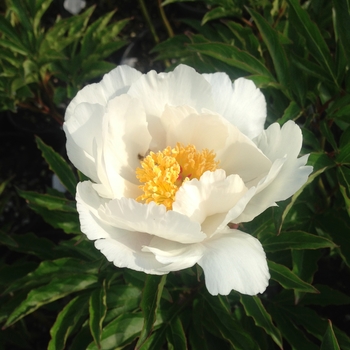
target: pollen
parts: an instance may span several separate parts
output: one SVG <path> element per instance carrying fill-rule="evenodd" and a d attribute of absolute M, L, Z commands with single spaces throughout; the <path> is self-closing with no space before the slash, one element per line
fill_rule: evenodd
<path fill-rule="evenodd" d="M 195 146 L 191 144 L 185 147 L 178 142 L 174 148 L 168 147 L 163 150 L 156 153 L 152 152 L 141 161 L 141 167 L 136 169 L 136 176 L 142 184 L 139 187 L 144 193 L 135 199 L 140 202 L 149 203 L 153 201 L 157 204 L 163 204 L 168 210 L 172 209 L 172 205 L 175 199 L 176 193 L 183 183 L 195 178 L 199 179 L 205 171 L 216 171 L 219 162 L 215 160 L 216 154 L 212 151 L 205 149 L 201 151 L 196 150 Z"/>

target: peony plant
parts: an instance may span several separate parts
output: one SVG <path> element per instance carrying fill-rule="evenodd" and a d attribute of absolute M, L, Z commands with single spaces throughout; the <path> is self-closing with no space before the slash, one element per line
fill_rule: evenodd
<path fill-rule="evenodd" d="M 180 65 L 171 72 L 158 74 L 154 71 L 144 74 L 128 66 L 119 66 L 104 76 L 101 82 L 84 87 L 71 102 L 66 110 L 64 128 L 66 134 L 68 155 L 73 164 L 91 180 L 78 183 L 76 199 L 82 231 L 115 266 L 160 275 L 190 267 L 197 263 L 204 271 L 206 287 L 212 295 L 228 295 L 232 289 L 249 295 L 265 292 L 270 277 L 265 254 L 261 243 L 250 234 L 239 230 L 239 224 L 250 221 L 266 209 L 291 196 L 305 183 L 312 170 L 306 163 L 308 155 L 298 158 L 302 143 L 301 129 L 291 120 L 281 127 L 276 122 L 264 130 L 266 119 L 266 100 L 251 80 L 240 78 L 233 83 L 225 73 L 200 74 L 186 65 Z"/>

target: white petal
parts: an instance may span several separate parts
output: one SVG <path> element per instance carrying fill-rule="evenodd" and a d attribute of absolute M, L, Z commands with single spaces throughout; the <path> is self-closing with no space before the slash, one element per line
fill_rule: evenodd
<path fill-rule="evenodd" d="M 77 168 L 87 176 L 97 183 L 98 177 L 96 167 L 96 161 L 94 157 L 94 143 L 96 140 L 101 138 L 102 126 L 102 122 L 104 111 L 104 107 L 97 104 L 80 103 L 74 111 L 74 112 L 66 122 L 64 123 L 63 128 L 65 132 L 67 140 L 66 148 L 67 148 L 68 157 Z"/>
<path fill-rule="evenodd" d="M 107 222 L 114 226 L 133 231 L 143 232 L 169 240 L 184 243 L 190 243 L 199 242 L 206 238 L 205 234 L 201 232 L 201 226 L 196 222 L 192 221 L 187 217 L 181 214 L 171 210 L 167 211 L 163 205 L 158 205 L 153 202 L 146 204 L 139 203 L 132 199 L 124 198 L 112 200 L 99 210 L 99 215 Z"/>
<path fill-rule="evenodd" d="M 312 167 L 305 166 L 308 156 L 304 156 L 300 158 L 296 158 L 299 152 L 301 145 L 301 141 L 300 128 L 292 121 L 286 123 L 281 130 L 277 123 L 272 125 L 260 136 L 255 140 L 272 161 L 274 162 L 267 177 L 260 182 L 257 187 L 257 193 L 248 204 L 242 215 L 235 219 L 234 222 L 245 222 L 251 220 L 269 207 L 275 205 L 275 202 L 287 199 L 291 196 L 306 182 L 309 175 L 312 171 Z"/>
<path fill-rule="evenodd" d="M 229 135 L 225 149 L 224 149 L 217 153 L 217 157 L 220 161 L 219 166 L 226 171 L 227 174 L 238 174 L 243 180 L 245 184 L 249 187 L 256 185 L 268 172 L 271 166 L 271 162 L 259 149 L 254 143 L 238 130 L 234 125 L 229 128 Z"/>
<path fill-rule="evenodd" d="M 85 233 L 90 240 L 93 240 L 101 238 L 106 238 L 110 237 L 110 227 L 103 222 L 100 218 L 98 212 L 98 208 L 106 203 L 106 200 L 98 196 L 95 190 L 94 190 L 90 181 L 86 181 L 78 183 L 76 195 L 77 207 L 82 232 Z"/>
<path fill-rule="evenodd" d="M 299 154 L 302 144 L 302 134 L 299 126 L 292 121 L 289 121 L 280 128 L 279 124 L 275 123 L 271 125 L 263 132 L 259 136 L 253 140 L 257 146 L 271 161 L 275 161 L 277 159 L 282 158 L 287 155 L 289 159 L 290 158 L 296 158 Z"/>
<path fill-rule="evenodd" d="M 215 106 L 214 110 L 224 117 L 234 125 L 242 132 L 251 139 L 260 134 L 263 130 L 266 117 L 266 104 L 264 96 L 252 81 L 242 78 L 237 79 L 232 85 L 230 78 L 224 73 L 216 73 L 212 74 L 204 74 L 205 79 L 211 84 L 213 93 L 213 98 L 215 102 Z"/>
<path fill-rule="evenodd" d="M 165 110 L 161 117 L 162 122 L 166 133 L 166 144 L 174 147 L 178 141 L 184 145 L 192 144 L 195 145 L 198 150 L 207 149 L 216 151 L 221 149 L 225 146 L 227 137 L 229 136 L 228 130 L 231 126 L 225 119 L 218 115 L 208 112 L 199 114 L 190 107 L 176 107 L 166 106 Z"/>
<path fill-rule="evenodd" d="M 205 253 L 198 263 L 204 271 L 206 287 L 213 296 L 218 294 L 225 295 L 229 294 L 231 290 L 235 290 L 243 294 L 254 295 L 259 293 L 263 293 L 268 285 L 268 281 L 270 277 L 264 251 L 259 241 L 250 235 L 236 230 L 226 230 L 226 234 L 218 235 L 204 243 L 206 249 Z"/>
<path fill-rule="evenodd" d="M 213 109 L 213 101 L 211 95 L 211 86 L 203 77 L 192 68 L 184 65 L 179 65 L 173 72 L 157 74 L 155 71 L 151 71 L 133 83 L 128 92 L 128 94 L 141 100 L 145 108 L 146 114 L 160 117 L 166 105 L 177 106 L 188 105 L 199 111 L 203 108 Z"/>
<path fill-rule="evenodd" d="M 125 65 L 123 66 L 119 66 L 106 74 L 104 76 L 101 82 L 88 85 L 78 92 L 75 97 L 67 107 L 65 115 L 65 121 L 69 120 L 78 104 L 86 102 L 92 104 L 98 104 L 105 106 L 110 99 L 116 96 L 118 96 L 127 92 L 131 84 L 137 80 L 142 74 L 134 68 Z"/>
<path fill-rule="evenodd" d="M 143 244 L 146 244 L 145 236 L 144 234 L 126 231 L 114 228 L 118 233 L 114 239 L 109 238 L 107 239 L 102 239 L 95 241 L 96 248 L 100 250 L 102 254 L 106 256 L 107 260 L 111 262 L 116 266 L 121 268 L 126 267 L 138 271 L 142 271 L 149 274 L 161 275 L 166 273 L 169 271 L 162 271 L 165 265 L 157 261 L 152 253 L 141 251 Z"/>
<path fill-rule="evenodd" d="M 110 100 L 107 106 L 104 118 L 102 134 L 103 138 L 102 144 L 104 164 L 106 168 L 106 173 L 109 179 L 111 187 L 117 192 L 119 187 L 114 186 L 114 178 L 118 175 L 130 182 L 139 185 L 135 172 L 137 167 L 140 167 L 140 157 L 145 155 L 148 152 L 151 139 L 147 126 L 146 116 L 142 106 L 139 101 L 127 95 L 122 95 Z"/>
<path fill-rule="evenodd" d="M 201 244 L 182 244 L 178 242 L 169 241 L 158 237 L 154 237 L 151 241 L 149 245 L 144 247 L 142 251 L 148 252 L 152 252 L 155 256 L 156 260 L 160 262 L 166 266 L 161 268 L 162 271 L 178 271 L 186 268 L 191 267 L 201 259 L 204 253 L 204 246 Z"/>
<path fill-rule="evenodd" d="M 183 214 L 187 216 L 191 219 L 201 223 L 209 216 L 220 213 L 227 213 L 230 209 L 234 207 L 241 197 L 243 197 L 247 190 L 241 178 L 237 175 L 231 175 L 227 177 L 225 171 L 221 169 L 219 169 L 213 172 L 208 171 L 203 174 L 199 180 L 195 179 L 183 183 L 177 192 L 175 200 L 173 204 L 173 210 Z"/>
<path fill-rule="evenodd" d="M 113 262 L 117 267 L 127 267 L 139 271 L 143 271 L 154 274 L 164 274 L 158 269 L 165 266 L 156 260 L 152 253 L 142 252 L 143 246 L 150 244 L 151 236 L 142 232 L 134 232 L 115 227 L 106 222 L 100 217 L 97 209 L 105 204 L 107 201 L 99 197 L 93 189 L 91 182 L 87 182 L 79 183 L 77 187 L 77 206 L 82 232 L 91 240 L 96 240 L 95 245 L 97 249 L 101 250 L 108 260 Z"/>

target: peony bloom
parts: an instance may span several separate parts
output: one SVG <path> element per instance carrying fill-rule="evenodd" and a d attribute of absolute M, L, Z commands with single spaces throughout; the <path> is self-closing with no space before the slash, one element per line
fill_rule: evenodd
<path fill-rule="evenodd" d="M 251 220 L 278 201 L 288 198 L 304 184 L 313 168 L 306 166 L 307 155 L 297 159 L 302 143 L 301 129 L 291 120 L 281 128 L 276 122 L 265 131 L 266 107 L 264 96 L 251 81 L 241 78 L 232 83 L 225 73 L 199 74 L 188 66 L 180 65 L 173 72 L 157 74 L 154 70 L 144 75 L 129 66 L 120 66 L 104 76 L 101 82 L 87 86 L 80 91 L 67 108 L 64 127 L 67 139 L 68 156 L 75 166 L 92 180 L 78 183 L 76 199 L 82 231 L 109 260 L 117 266 L 160 275 L 190 267 L 197 263 L 203 268 L 207 288 L 210 293 L 227 295 L 233 289 L 245 294 L 253 295 L 264 292 L 268 284 L 269 276 L 265 253 L 259 241 L 249 234 L 227 227 L 229 223 L 237 224 Z"/>

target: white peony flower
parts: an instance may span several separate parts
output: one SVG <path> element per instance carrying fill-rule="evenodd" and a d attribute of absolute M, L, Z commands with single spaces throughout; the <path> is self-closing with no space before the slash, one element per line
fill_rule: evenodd
<path fill-rule="evenodd" d="M 125 267 L 151 274 L 162 274 L 187 268 L 197 263 L 203 268 L 207 288 L 210 293 L 227 295 L 233 289 L 245 294 L 253 295 L 264 292 L 268 284 L 269 275 L 265 254 L 259 241 L 249 234 L 227 227 L 228 223 L 237 224 L 251 220 L 266 209 L 291 196 L 304 184 L 313 168 L 306 166 L 307 155 L 297 159 L 302 143 L 301 129 L 291 120 L 281 128 L 276 122 L 264 131 L 266 115 L 266 103 L 263 95 L 250 80 L 239 78 L 233 84 L 225 73 L 199 74 L 188 66 L 180 65 L 173 72 L 157 74 L 154 70 L 144 75 L 129 66 L 120 66 L 104 76 L 101 82 L 87 86 L 80 91 L 67 108 L 64 127 L 67 139 L 67 149 L 69 157 L 75 166 L 92 180 L 78 183 L 76 196 L 82 231 L 109 260 L 119 267 Z"/>

